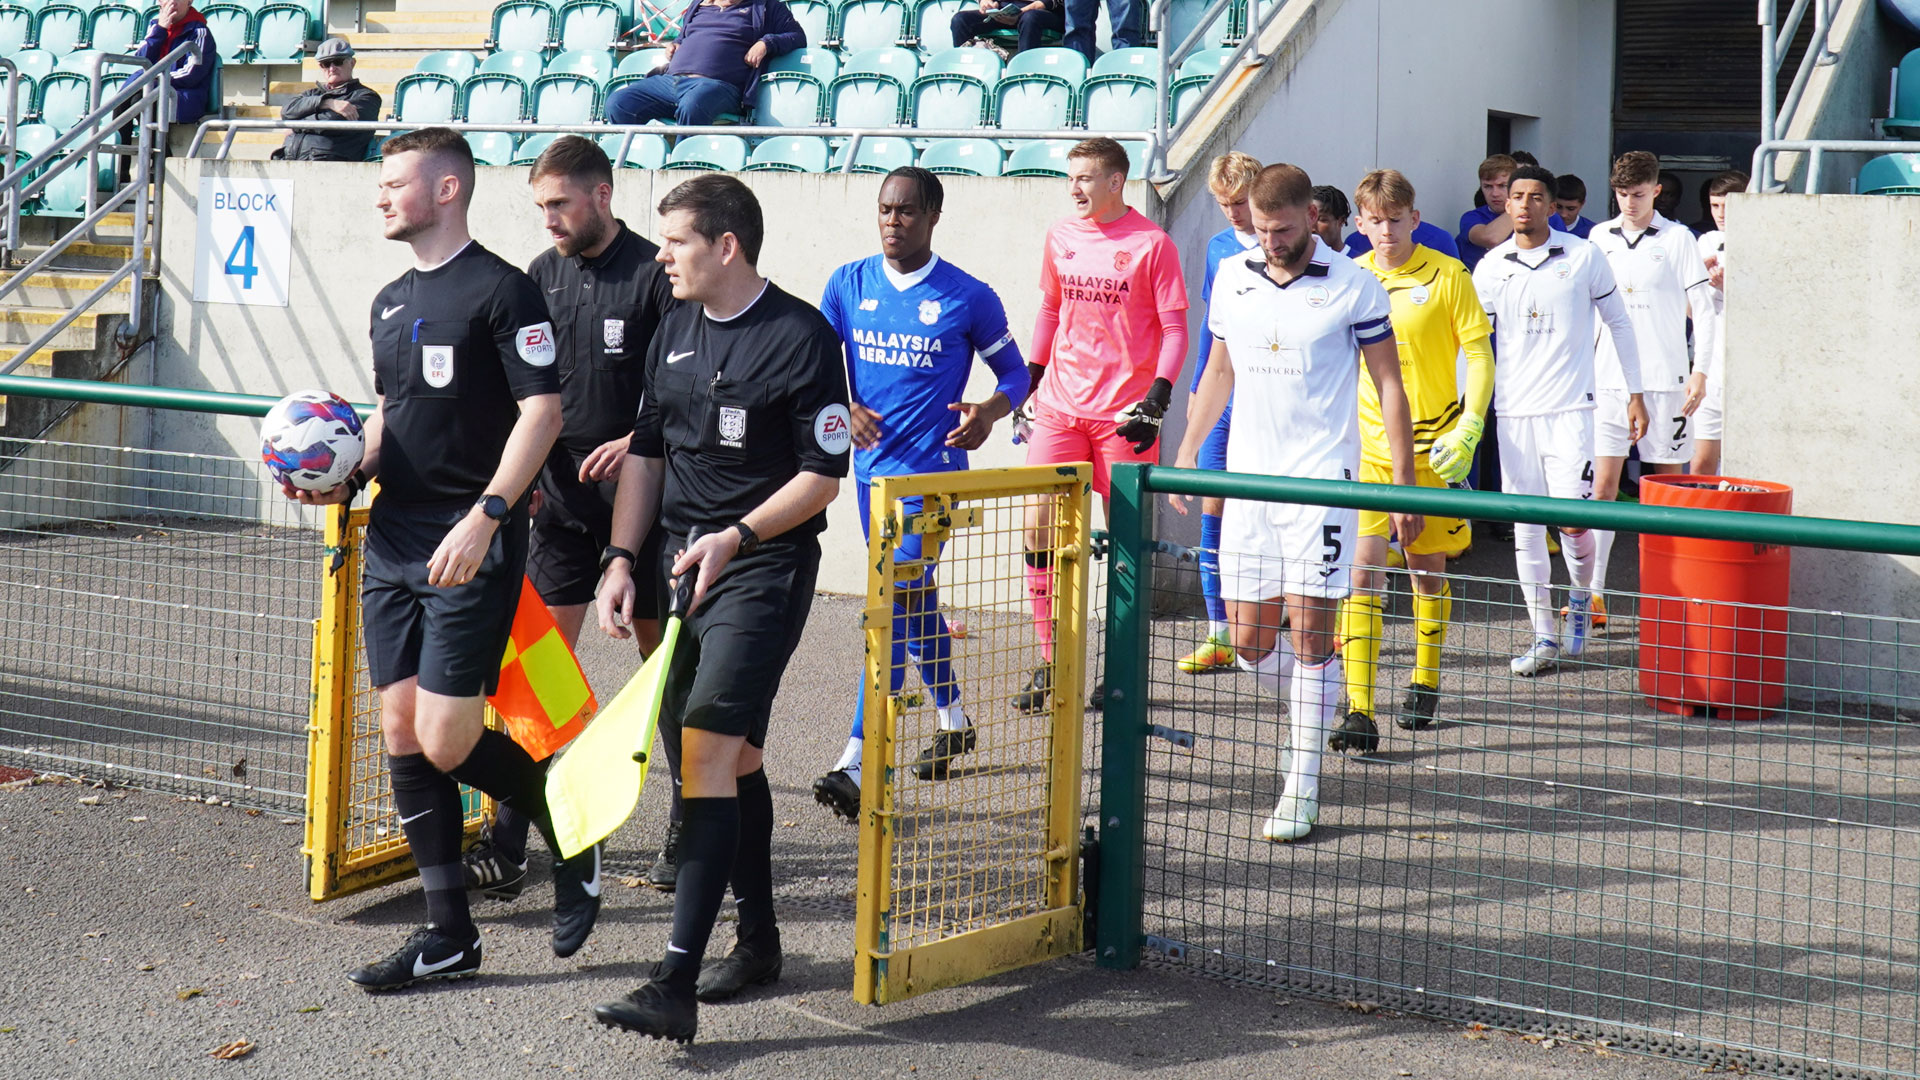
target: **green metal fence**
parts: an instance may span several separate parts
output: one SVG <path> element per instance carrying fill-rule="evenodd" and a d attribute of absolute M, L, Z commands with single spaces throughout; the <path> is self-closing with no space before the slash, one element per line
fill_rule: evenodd
<path fill-rule="evenodd" d="M 319 615 L 320 518 L 282 498 L 258 457 L 182 453 L 51 440 L 0 438 L 0 763 L 86 775 L 255 806 L 297 811 L 305 798 L 313 620 Z M 104 405 L 259 416 L 275 402 L 273 398 L 67 380 L 0 376 L 0 395 L 50 397 Z"/>
<path fill-rule="evenodd" d="M 1920 623 L 1905 618 L 1739 606 L 1734 615 L 1764 616 L 1769 631 L 1738 646 L 1780 653 L 1781 710 L 1757 722 L 1658 711 L 1643 694 L 1640 633 L 1657 629 L 1669 600 L 1639 593 L 1633 532 L 1920 555 L 1920 528 L 1127 466 L 1116 470 L 1112 503 L 1105 711 L 1100 750 L 1097 961 L 1112 968 L 1154 963 L 1314 996 L 1682 1058 L 1704 1066 L 1795 1076 L 1920 1076 L 1920 810 L 1912 790 L 1920 786 Z M 1261 836 L 1292 760 L 1286 702 L 1234 669 L 1189 676 L 1173 666 L 1202 637 L 1193 552 L 1154 537 L 1155 500 L 1171 494 L 1408 511 L 1447 517 L 1617 529 L 1605 630 L 1553 672 L 1523 679 L 1507 664 L 1532 640 L 1509 545 L 1483 538 L 1445 573 L 1453 595 L 1436 725 L 1408 731 L 1395 724 L 1415 656 L 1407 572 L 1390 571 L 1373 714 L 1381 743 L 1366 755 L 1327 753 L 1320 767 L 1320 820 L 1305 840 L 1276 845 Z"/>

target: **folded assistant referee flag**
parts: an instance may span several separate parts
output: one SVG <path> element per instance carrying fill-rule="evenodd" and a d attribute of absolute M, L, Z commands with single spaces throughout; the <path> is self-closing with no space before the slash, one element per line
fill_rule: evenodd
<path fill-rule="evenodd" d="M 578 736 L 597 709 L 597 702 L 579 664 L 530 580 L 525 578 L 501 669 L 498 689 L 487 701 L 502 718 L 510 736 L 536 760 L 543 760 Z"/>
<path fill-rule="evenodd" d="M 548 805 L 561 859 L 570 858 L 615 832 L 633 813 L 645 781 L 667 681 L 696 574 L 689 572 L 674 591 L 660 646 L 579 739 L 551 766 L 545 783 Z"/>

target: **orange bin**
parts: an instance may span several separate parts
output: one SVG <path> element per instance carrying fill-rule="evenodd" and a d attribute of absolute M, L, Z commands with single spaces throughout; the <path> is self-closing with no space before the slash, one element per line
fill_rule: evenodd
<path fill-rule="evenodd" d="M 1640 589 L 1645 595 L 1640 608 L 1640 687 L 1650 704 L 1664 712 L 1739 720 L 1760 719 L 1777 710 L 1784 701 L 1790 568 L 1790 549 L 1784 546 L 1642 534 L 1640 541 Z M 1724 477 L 1668 474 L 1641 477 L 1641 504 L 1790 515 L 1793 489 L 1777 483 Z"/>

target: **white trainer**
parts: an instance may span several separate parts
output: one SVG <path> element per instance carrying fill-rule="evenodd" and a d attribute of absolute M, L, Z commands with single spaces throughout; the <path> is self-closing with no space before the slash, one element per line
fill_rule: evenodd
<path fill-rule="evenodd" d="M 1510 669 L 1516 675 L 1524 677 L 1532 677 L 1554 669 L 1557 665 L 1560 652 L 1557 642 L 1549 638 L 1539 638 L 1525 653 L 1510 660 Z"/>
<path fill-rule="evenodd" d="M 1319 807 L 1317 800 L 1304 799 L 1291 795 L 1282 795 L 1261 831 L 1265 839 L 1276 842 L 1289 842 L 1305 838 L 1317 822 Z"/>

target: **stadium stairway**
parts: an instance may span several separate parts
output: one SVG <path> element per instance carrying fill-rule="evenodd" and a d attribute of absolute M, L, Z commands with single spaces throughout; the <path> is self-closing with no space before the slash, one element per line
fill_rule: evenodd
<path fill-rule="evenodd" d="M 391 114 L 395 84 L 427 53 L 451 49 L 480 52 L 491 28 L 492 0 L 365 0 L 364 29 L 355 29 L 353 4 L 330 4 L 328 34 L 345 38 L 356 49 L 356 77 L 382 97 L 382 119 Z M 229 118 L 279 118 L 281 107 L 316 83 L 320 71 L 310 56 L 300 64 L 244 65 L 223 70 L 224 105 Z M 265 159 L 284 142 L 284 132 L 233 132 L 234 145 L 230 157 L 237 159 Z M 172 134 L 174 152 L 183 152 L 192 135 L 192 126 L 180 125 Z M 217 131 L 210 135 L 208 153 L 229 134 Z"/>
<path fill-rule="evenodd" d="M 105 217 L 98 232 L 100 243 L 68 245 L 51 270 L 45 270 L 0 300 L 0 366 L 10 361 L 28 344 L 79 303 L 130 257 L 132 214 L 122 213 Z M 122 280 L 13 374 L 93 380 L 112 377 L 126 356 L 118 335 L 130 321 L 132 280 Z M 67 409 L 66 403 L 46 399 L 0 398 L 0 437 L 31 438 L 38 436 Z M 14 253 L 16 261 L 23 264 L 40 255 L 57 230 L 71 227 L 71 220 L 22 219 L 23 247 Z M 147 297 L 157 295 L 157 277 L 148 275 Z M 11 280 L 17 271 L 0 269 L 0 282 Z"/>

